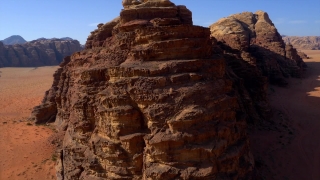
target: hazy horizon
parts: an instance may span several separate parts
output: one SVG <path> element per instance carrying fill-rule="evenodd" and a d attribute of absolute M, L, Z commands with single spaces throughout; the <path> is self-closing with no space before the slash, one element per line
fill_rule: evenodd
<path fill-rule="evenodd" d="M 121 0 L 111 2 L 102 0 L 90 1 L 64 1 L 60 0 L 52 1 L 20 0 L 2 2 L 0 8 L 0 17 L 2 17 L 0 24 L 0 41 L 12 35 L 19 35 L 28 41 L 34 40 L 42 37 L 47 38 L 56 38 L 69 37 L 80 41 L 81 44 L 84 44 L 91 31 L 97 28 L 96 25 L 100 23 L 105 23 L 113 19 L 119 15 L 122 8 Z M 290 36 L 320 36 L 320 0 L 292 1 L 287 1 L 265 0 L 256 2 L 252 0 L 244 1 L 227 0 L 223 1 L 205 1 L 200 3 L 192 0 L 170 0 L 177 5 L 185 5 L 193 12 L 193 24 L 207 27 L 222 18 L 230 15 L 247 11 L 254 12 L 261 10 L 267 12 L 278 30 L 280 34 Z"/>

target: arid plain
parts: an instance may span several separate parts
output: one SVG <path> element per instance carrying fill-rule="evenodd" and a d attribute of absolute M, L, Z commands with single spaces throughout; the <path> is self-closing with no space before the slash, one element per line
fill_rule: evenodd
<path fill-rule="evenodd" d="M 301 79 L 289 79 L 289 86 L 284 88 L 269 86 L 269 99 L 273 109 L 273 117 L 271 121 L 262 123 L 258 129 L 250 126 L 250 139 L 252 148 L 256 161 L 256 165 L 260 177 L 267 179 L 288 179 L 292 180 L 299 179 L 320 179 L 320 143 L 319 145 L 320 129 L 320 50 L 302 50 L 312 59 L 304 59 L 308 66 L 305 77 Z M 55 66 L 51 67 L 27 68 L 0 68 L 0 143 L 1 151 L 0 156 L 1 160 L 0 167 L 0 179 L 55 179 L 54 162 L 54 157 L 52 157 L 54 146 L 51 142 L 54 132 L 51 127 L 43 126 L 36 126 L 27 121 L 33 107 L 39 104 L 44 95 L 44 92 L 50 88 L 53 79 L 52 75 L 58 67 Z"/>
<path fill-rule="evenodd" d="M 312 59 L 304 59 L 308 67 L 303 79 L 289 79 L 289 86 L 285 88 L 270 86 L 268 91 L 270 103 L 273 110 L 273 119 L 269 122 L 264 122 L 260 128 L 250 131 L 250 136 L 251 146 L 254 154 L 259 175 L 267 179 L 278 179 L 297 180 L 306 179 L 315 180 L 320 179 L 320 146 L 319 142 L 320 132 L 320 68 L 320 50 L 301 50 L 308 55 Z"/>
<path fill-rule="evenodd" d="M 40 103 L 44 95 L 44 92 L 51 86 L 53 78 L 52 76 L 57 67 L 56 65 L 51 67 L 27 68 L 0 68 L 0 138 L 0 144 L 1 150 L 0 157 L 1 161 L 0 166 L 0 179 L 22 180 L 27 179 L 55 179 L 54 162 L 53 163 L 54 157 L 52 157 L 54 146 L 50 143 L 50 138 L 53 134 L 53 130 L 45 126 L 35 126 L 26 120 L 30 115 L 32 108 Z"/>

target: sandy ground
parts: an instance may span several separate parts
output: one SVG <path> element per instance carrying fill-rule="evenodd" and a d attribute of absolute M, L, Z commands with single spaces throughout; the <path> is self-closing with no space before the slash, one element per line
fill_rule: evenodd
<path fill-rule="evenodd" d="M 289 180 L 320 180 L 320 50 L 303 50 L 311 59 L 304 59 L 308 67 L 305 77 L 301 79 L 289 79 L 290 87 L 284 88 L 270 86 L 269 91 L 270 104 L 273 110 L 273 118 L 268 122 L 263 123 L 259 128 L 250 131 L 250 139 L 258 170 L 259 175 L 264 179 Z"/>
<path fill-rule="evenodd" d="M 29 123 L 27 119 L 30 115 L 32 107 L 39 104 L 44 96 L 44 92 L 50 88 L 53 80 L 52 76 L 57 67 L 42 67 L 38 68 L 0 68 L 0 150 L 0 180 L 24 180 L 29 179 L 40 180 L 55 179 L 54 163 L 52 155 L 53 154 L 54 146 L 50 143 L 49 139 L 54 132 L 49 128 L 45 126 L 36 126 Z"/>

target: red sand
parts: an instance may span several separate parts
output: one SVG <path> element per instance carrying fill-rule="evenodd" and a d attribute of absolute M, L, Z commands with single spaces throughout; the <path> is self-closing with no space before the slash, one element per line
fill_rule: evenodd
<path fill-rule="evenodd" d="M 268 180 L 270 179 L 283 180 L 320 180 L 320 51 L 312 50 L 305 50 L 304 52 L 313 59 L 304 59 L 308 66 L 305 78 L 299 79 L 289 79 L 289 87 L 283 88 L 271 86 L 269 89 L 269 95 L 270 101 L 274 114 L 272 121 L 260 129 L 250 134 L 251 139 L 251 143 L 258 167 L 261 166 L 261 176 Z"/>
<path fill-rule="evenodd" d="M 30 115 L 33 106 L 38 105 L 41 101 L 44 95 L 44 92 L 50 88 L 53 80 L 52 74 L 58 67 L 43 67 L 39 68 L 0 68 L 0 145 L 1 149 L 0 156 L 0 180 L 22 180 L 29 179 L 40 180 L 55 179 L 54 163 L 51 156 L 52 156 L 54 149 L 48 139 L 53 133 L 53 131 L 47 127 L 28 124 L 27 119 Z"/>

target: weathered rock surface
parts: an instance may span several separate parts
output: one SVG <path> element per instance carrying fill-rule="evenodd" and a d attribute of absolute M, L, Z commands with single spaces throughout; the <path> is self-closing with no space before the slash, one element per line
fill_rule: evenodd
<path fill-rule="evenodd" d="M 289 60 L 294 60 L 296 63 L 298 67 L 303 67 L 299 69 L 298 68 L 298 73 L 300 74 L 303 72 L 299 72 L 299 70 L 303 70 L 301 69 L 306 66 L 302 58 L 299 54 L 297 50 L 291 45 L 287 45 L 285 46 L 286 54 L 286 58 L 291 59 Z M 293 76 L 295 77 L 299 77 L 299 75 L 295 75 L 297 76 Z"/>
<path fill-rule="evenodd" d="M 75 52 L 82 50 L 80 43 L 76 40 L 47 39 L 36 40 L 32 41 L 22 44 L 9 45 L 5 45 L 0 41 L 0 67 L 32 67 L 52 65 L 57 65 L 62 62 L 63 58 L 70 55 Z"/>
<path fill-rule="evenodd" d="M 255 12 L 257 13 L 246 12 L 232 15 L 222 19 L 210 26 L 211 34 L 212 37 L 236 50 L 238 50 L 241 57 L 250 64 L 257 67 L 264 77 L 265 75 L 271 83 L 281 85 L 286 85 L 287 83 L 284 78 L 289 76 L 296 77 L 301 77 L 304 69 L 305 65 L 301 58 L 297 54 L 296 50 L 293 50 L 291 46 L 286 47 L 285 43 L 272 22 L 269 18 L 268 14 L 262 11 Z"/>
<path fill-rule="evenodd" d="M 308 55 L 301 51 L 299 51 L 297 52 L 300 57 L 300 58 L 305 59 L 310 59 L 310 57 Z"/>
<path fill-rule="evenodd" d="M 250 152 L 246 132 L 246 115 L 241 110 L 238 93 L 234 88 L 233 80 L 239 77 L 228 74 L 229 70 L 225 63 L 224 57 L 212 56 L 213 52 L 209 29 L 192 25 L 191 12 L 184 6 L 177 6 L 167 0 L 124 1 L 120 17 L 107 24 L 99 24 L 97 30 L 91 33 L 86 44 L 86 49 L 64 59 L 60 69 L 55 73 L 52 88 L 47 92 L 42 104 L 34 109 L 32 117 L 38 124 L 54 120 L 58 129 L 65 132 L 58 169 L 58 178 L 63 179 L 141 179 L 149 180 L 162 179 L 166 180 L 177 179 L 249 179 L 253 168 L 253 158 Z"/>
<path fill-rule="evenodd" d="M 299 49 L 312 50 L 320 50 L 320 36 L 287 36 L 283 37 L 283 39 L 286 44 L 290 44 L 295 48 Z"/>
<path fill-rule="evenodd" d="M 225 59 L 227 66 L 227 72 L 228 76 L 233 82 L 233 88 L 242 112 L 246 117 L 248 123 L 253 124 L 260 123 L 265 120 L 269 119 L 271 115 L 271 109 L 267 98 L 268 78 L 262 75 L 262 74 L 257 67 L 244 60 L 241 56 L 243 56 L 243 51 L 236 50 L 225 44 L 221 42 L 217 42 L 217 40 L 212 37 L 213 46 L 213 53 L 217 56 L 221 58 Z"/>

